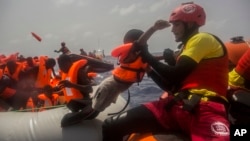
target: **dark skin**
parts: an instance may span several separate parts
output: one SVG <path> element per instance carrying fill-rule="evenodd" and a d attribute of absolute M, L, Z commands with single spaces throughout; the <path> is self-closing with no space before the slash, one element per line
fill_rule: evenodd
<path fill-rule="evenodd" d="M 79 90 L 84 94 L 92 92 L 92 86 L 96 84 L 88 78 L 87 73 L 90 69 L 88 66 L 84 66 L 86 67 L 83 67 L 78 70 L 77 79 L 77 83 L 73 83 L 68 80 L 64 80 L 60 81 L 58 87 L 61 89 L 66 87 L 70 88 L 74 88 Z M 61 55 L 58 60 L 58 64 L 60 69 L 65 73 L 69 73 L 68 72 L 73 64 L 72 60 L 71 59 L 68 55 Z M 89 97 L 87 94 L 85 97 Z"/>

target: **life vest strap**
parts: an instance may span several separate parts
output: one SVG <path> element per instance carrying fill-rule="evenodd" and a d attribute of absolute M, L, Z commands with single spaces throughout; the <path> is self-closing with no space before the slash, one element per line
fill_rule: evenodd
<path fill-rule="evenodd" d="M 140 73 L 144 73 L 145 71 L 145 69 L 141 68 L 137 69 L 123 66 L 119 66 L 123 69 L 124 69 L 138 73 L 137 74 L 137 82 L 139 82 L 143 79 L 140 77 Z"/>
<path fill-rule="evenodd" d="M 210 101 L 223 104 L 227 109 L 228 105 L 228 102 L 222 98 L 218 96 L 205 96 L 197 94 L 190 93 L 190 92 L 186 90 L 175 94 L 174 98 L 168 103 L 166 104 L 165 108 L 166 110 L 170 110 L 175 104 L 181 101 L 183 102 L 183 109 L 189 111 L 189 112 L 193 112 L 194 108 L 198 105 L 200 101 Z"/>

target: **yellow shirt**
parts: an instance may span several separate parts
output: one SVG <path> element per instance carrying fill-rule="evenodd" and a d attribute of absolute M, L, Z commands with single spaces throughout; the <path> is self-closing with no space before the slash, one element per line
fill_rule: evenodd
<path fill-rule="evenodd" d="M 244 83 L 245 79 L 244 81 L 244 78 L 239 75 L 235 70 L 234 68 L 230 73 L 229 71 L 229 86 L 232 87 L 236 87 L 245 88 Z"/>
<path fill-rule="evenodd" d="M 223 52 L 221 44 L 211 35 L 207 33 L 198 33 L 188 40 L 187 44 L 186 44 L 184 49 L 180 56 L 184 55 L 189 57 L 193 59 L 195 62 L 199 63 L 202 59 L 206 59 L 216 57 L 222 56 L 223 54 Z"/>

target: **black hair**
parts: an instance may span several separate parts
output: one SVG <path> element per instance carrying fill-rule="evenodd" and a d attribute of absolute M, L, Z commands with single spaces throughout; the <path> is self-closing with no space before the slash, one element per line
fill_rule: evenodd
<path fill-rule="evenodd" d="M 139 39 L 139 38 L 144 32 L 142 30 L 136 29 L 132 29 L 128 31 L 125 35 L 123 41 L 124 43 L 128 43 L 133 42 Z"/>

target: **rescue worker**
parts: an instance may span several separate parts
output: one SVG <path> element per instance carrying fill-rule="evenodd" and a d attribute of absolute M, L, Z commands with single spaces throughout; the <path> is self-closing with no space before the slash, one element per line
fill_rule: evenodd
<path fill-rule="evenodd" d="M 123 62 L 124 56 L 126 56 L 132 46 L 134 41 L 138 39 L 143 33 L 143 31 L 136 29 L 131 29 L 125 34 L 123 44 L 119 46 L 112 50 L 111 55 L 119 58 L 119 66 L 112 71 L 112 75 L 108 77 L 104 80 L 101 83 L 98 87 L 94 95 L 93 104 L 83 108 L 80 112 L 74 112 L 80 110 L 78 106 L 79 106 L 78 102 L 70 103 L 72 104 L 68 106 L 74 113 L 69 113 L 64 116 L 61 123 L 62 127 L 63 127 L 78 123 L 85 119 L 91 119 L 95 118 L 98 114 L 106 109 L 111 103 L 115 103 L 117 98 L 119 94 L 128 89 L 133 83 L 141 81 L 144 75 L 147 64 L 142 61 L 140 56 L 133 62 L 126 64 Z M 80 106 L 81 109 L 84 106 Z"/>
<path fill-rule="evenodd" d="M 229 116 L 230 122 L 234 125 L 249 125 L 250 123 L 249 119 L 250 119 L 250 69 L 250 50 L 248 47 L 248 49 L 242 56 L 239 60 L 235 68 L 232 69 L 229 74 L 229 86 L 228 95 L 227 95 L 230 102 L 229 110 Z"/>
<path fill-rule="evenodd" d="M 122 141 L 124 136 L 133 133 L 137 133 L 156 132 L 160 130 L 164 132 L 177 132 L 185 134 L 192 140 L 197 140 L 201 141 L 206 140 L 229 141 L 229 123 L 227 116 L 225 105 L 227 101 L 226 97 L 228 77 L 228 59 L 226 49 L 223 43 L 216 36 L 206 33 L 200 33 L 198 28 L 205 24 L 206 15 L 204 9 L 199 5 L 192 3 L 185 3 L 173 10 L 170 15 L 169 22 L 164 20 L 159 20 L 142 35 L 137 42 L 135 54 L 140 54 L 143 60 L 149 64 L 158 74 L 173 85 L 178 86 L 174 95 L 170 95 L 166 98 L 160 100 L 147 103 L 105 120 L 102 127 L 103 141 Z M 158 61 L 147 51 L 147 41 L 151 36 L 155 32 L 170 26 L 170 22 L 172 25 L 172 31 L 175 37 L 175 42 L 183 42 L 183 49 L 178 57 L 175 66 L 169 66 Z"/>

